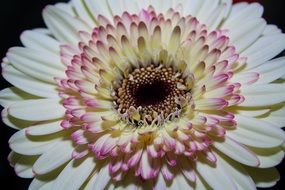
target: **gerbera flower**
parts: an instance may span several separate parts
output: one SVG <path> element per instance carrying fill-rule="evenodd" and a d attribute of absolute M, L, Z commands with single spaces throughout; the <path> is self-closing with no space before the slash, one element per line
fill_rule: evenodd
<path fill-rule="evenodd" d="M 64 3 L 46 7 L 43 16 L 48 29 L 34 30 L 24 32 L 21 39 L 25 47 L 15 47 L 10 49 L 2 64 L 4 78 L 14 86 L 1 91 L 0 100 L 3 107 L 2 118 L 7 125 L 20 130 L 9 140 L 12 151 L 9 158 L 19 177 L 34 178 L 29 190 L 48 189 L 103 189 L 253 189 L 273 186 L 280 176 L 274 167 L 283 160 L 285 135 L 281 128 L 285 123 L 284 115 L 285 87 L 283 78 L 285 74 L 285 57 L 271 60 L 285 48 L 285 36 L 276 26 L 268 25 L 261 17 L 263 10 L 262 5 L 244 3 L 233 5 L 230 0 L 151 0 L 119 0 L 74 0 L 69 3 Z"/>

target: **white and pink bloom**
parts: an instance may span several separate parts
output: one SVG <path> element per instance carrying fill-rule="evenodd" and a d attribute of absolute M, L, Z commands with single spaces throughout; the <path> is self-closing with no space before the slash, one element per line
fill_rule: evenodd
<path fill-rule="evenodd" d="M 121 189 L 256 189 L 256 187 L 272 187 L 280 176 L 274 167 L 281 162 L 284 156 L 284 147 L 285 135 L 281 128 L 285 125 L 284 115 L 285 111 L 285 57 L 272 59 L 285 48 L 285 35 L 275 26 L 266 24 L 265 20 L 261 18 L 263 11 L 262 5 L 243 3 L 232 5 L 231 0 L 103 0 L 74 0 L 69 3 L 61 3 L 54 6 L 47 6 L 42 13 L 48 29 L 38 29 L 24 32 L 21 39 L 25 47 L 15 47 L 10 49 L 2 64 L 4 78 L 14 86 L 0 91 L 0 102 L 3 107 L 2 118 L 7 125 L 20 130 L 9 140 L 12 151 L 9 158 L 19 177 L 34 178 L 29 190 L 47 189 L 86 190 Z"/>

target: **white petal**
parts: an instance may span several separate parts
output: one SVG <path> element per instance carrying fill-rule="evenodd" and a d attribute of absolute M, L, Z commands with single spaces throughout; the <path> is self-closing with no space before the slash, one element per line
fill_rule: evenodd
<path fill-rule="evenodd" d="M 46 24 L 55 37 L 62 42 L 72 43 L 73 44 L 77 44 L 79 40 L 78 33 L 80 31 L 92 31 L 92 29 L 91 28 L 87 26 L 87 24 L 67 13 L 62 11 L 58 8 L 53 6 L 47 6 L 43 12 L 43 17 Z"/>
<path fill-rule="evenodd" d="M 221 0 L 221 4 L 225 4 L 226 6 L 226 11 L 224 17 L 227 18 L 228 18 L 231 10 L 232 10 L 233 6 L 233 0 Z"/>
<path fill-rule="evenodd" d="M 176 179 L 176 175 L 170 183 L 169 182 L 168 189 L 173 190 L 180 189 L 179 186 L 178 181 Z"/>
<path fill-rule="evenodd" d="M 7 107 L 12 104 L 16 102 L 28 99 L 33 99 L 37 98 L 37 97 L 26 93 L 15 87 L 9 87 L 11 88 L 7 88 L 0 91 L 0 105 L 3 107 Z"/>
<path fill-rule="evenodd" d="M 94 186 L 96 183 L 98 173 L 94 172 L 90 178 L 89 180 L 88 178 L 88 181 L 85 187 L 83 188 L 86 190 L 94 190 Z"/>
<path fill-rule="evenodd" d="M 192 184 L 188 182 L 190 181 L 187 181 L 185 177 L 180 173 L 179 173 L 174 177 L 173 182 L 176 181 L 177 185 L 178 185 L 178 189 L 183 189 L 192 190 L 194 189 L 192 185 L 194 184 L 190 185 Z"/>
<path fill-rule="evenodd" d="M 257 67 L 250 70 L 250 72 L 255 72 L 259 73 L 259 80 L 254 84 L 264 84 L 272 82 L 280 78 L 284 75 L 285 75 L 285 57 L 280 57 L 282 58 L 279 58 L 266 62 L 263 64 Z"/>
<path fill-rule="evenodd" d="M 151 160 L 148 155 L 147 151 L 143 151 L 143 152 L 140 162 L 140 168 L 139 168 L 141 176 L 144 178 L 142 179 L 149 179 L 151 178 L 152 172 Z"/>
<path fill-rule="evenodd" d="M 59 118 L 63 117 L 65 113 L 65 109 L 59 102 L 59 100 L 53 99 L 39 99 L 35 100 L 27 100 L 15 103 L 9 107 L 9 114 L 14 117 L 25 120 L 35 121 L 50 120 Z"/>
<path fill-rule="evenodd" d="M 73 5 L 76 12 L 79 17 L 84 21 L 91 27 L 97 26 L 96 25 L 95 21 L 93 17 L 90 13 L 90 11 L 86 5 L 85 1 L 83 0 L 72 0 Z"/>
<path fill-rule="evenodd" d="M 284 104 L 282 104 L 275 107 L 272 107 L 271 110 L 268 115 L 266 115 L 263 117 L 260 118 L 265 121 L 270 122 L 280 127 L 280 128 L 285 126 L 285 116 L 284 118 L 285 113 L 285 109 Z"/>
<path fill-rule="evenodd" d="M 142 190 L 141 185 L 142 187 L 142 181 L 141 179 L 136 177 L 132 172 L 128 172 L 121 181 L 117 182 L 111 180 L 105 189 L 108 190 Z M 148 183 L 146 183 L 148 182 L 144 183 L 144 187 L 146 187 Z M 156 189 L 159 190 L 164 190 L 163 188 L 161 189 Z M 154 185 L 153 188 L 155 188 Z M 92 188 L 91 190 L 93 190 Z"/>
<path fill-rule="evenodd" d="M 65 140 L 67 141 L 61 141 L 56 144 L 56 146 L 54 146 L 39 157 L 39 158 L 36 162 L 33 167 L 34 172 L 39 175 L 45 174 L 57 168 L 65 163 L 72 158 L 72 152 L 74 149 L 74 148 L 71 141 L 69 140 Z"/>
<path fill-rule="evenodd" d="M 74 7 L 73 7 L 71 2 L 65 3 L 63 3 L 59 2 L 61 3 L 56 3 L 55 6 L 56 7 L 60 9 L 62 11 L 68 13 L 68 14 L 73 16 L 77 16 L 74 11 Z"/>
<path fill-rule="evenodd" d="M 268 168 L 273 167 L 277 165 L 283 160 L 284 156 L 284 152 L 281 147 L 272 148 L 268 149 L 257 148 L 251 147 L 250 149 L 255 153 L 260 161 L 259 169 L 260 168 Z"/>
<path fill-rule="evenodd" d="M 228 135 L 235 140 L 247 145 L 255 147 L 267 148 L 280 146 L 285 140 L 285 134 L 283 130 L 273 124 L 254 118 L 252 118 L 240 115 L 235 115 L 235 119 L 237 122 L 237 127 L 236 129 L 231 131 L 227 131 L 227 135 Z"/>
<path fill-rule="evenodd" d="M 60 125 L 62 121 L 60 120 L 58 121 L 51 122 L 45 123 L 41 123 L 34 125 L 31 126 L 25 129 L 27 134 L 29 135 L 36 136 L 46 135 L 58 132 L 64 129 Z"/>
<path fill-rule="evenodd" d="M 231 83 L 239 83 L 246 86 L 247 85 L 249 85 L 253 83 L 259 79 L 259 73 L 255 72 L 241 72 L 233 76 L 230 80 Z"/>
<path fill-rule="evenodd" d="M 17 162 L 21 159 L 23 155 L 17 153 L 13 151 L 11 151 L 8 156 L 8 160 L 10 165 L 13 167 L 15 166 Z"/>
<path fill-rule="evenodd" d="M 180 169 L 183 174 L 189 181 L 194 182 L 195 182 L 197 177 L 193 167 L 192 164 L 188 158 L 184 157 L 180 157 L 178 161 L 178 165 L 180 166 Z"/>
<path fill-rule="evenodd" d="M 60 60 L 60 57 L 53 54 L 47 53 L 49 52 L 44 52 L 44 53 L 39 51 L 21 47 L 15 47 L 8 50 L 7 57 L 8 59 L 11 64 L 20 71 L 30 76 L 40 80 L 54 84 L 56 84 L 55 77 L 66 77 L 64 68 L 65 69 L 63 65 Z"/>
<path fill-rule="evenodd" d="M 42 154 L 46 151 L 50 149 L 52 147 L 59 141 L 59 137 L 58 137 L 55 135 L 50 136 L 46 136 L 38 138 L 28 136 L 25 134 L 25 130 L 22 130 L 17 132 L 10 138 L 9 142 L 10 148 L 14 151 L 20 154 L 29 155 L 38 155 Z"/>
<path fill-rule="evenodd" d="M 45 183 L 41 181 L 36 178 L 34 178 L 30 185 L 28 190 L 39 190 Z"/>
<path fill-rule="evenodd" d="M 240 190 L 256 190 L 255 184 L 245 169 L 244 169 L 242 165 L 236 162 L 226 158 L 219 154 L 216 154 L 219 164 L 222 164 L 226 172 L 232 176 L 232 178 L 238 186 Z"/>
<path fill-rule="evenodd" d="M 247 86 L 245 85 L 240 88 L 241 93 L 244 97 L 245 99 L 239 106 L 253 107 L 260 106 L 268 106 L 279 103 L 285 101 L 285 85 L 281 84 L 263 84 L 259 85 L 249 85 Z"/>
<path fill-rule="evenodd" d="M 199 12 L 200 8 L 202 5 L 203 1 L 199 0 L 188 0 L 184 3 L 186 4 L 183 4 L 184 15 L 189 15 L 189 14 L 193 16 L 197 16 L 198 12 Z"/>
<path fill-rule="evenodd" d="M 109 170 L 107 166 L 103 166 L 105 167 L 101 168 L 99 172 L 94 172 L 93 176 L 91 178 L 85 188 L 88 189 L 97 190 L 101 190 L 105 189 L 105 188 L 109 182 L 111 178 L 109 174 Z"/>
<path fill-rule="evenodd" d="M 236 30 L 237 25 L 238 26 L 242 26 L 244 22 L 244 21 L 249 20 L 255 18 L 259 18 L 262 16 L 263 12 L 263 8 L 260 4 L 254 3 L 249 5 L 246 3 L 241 3 L 233 5 L 232 10 L 228 18 L 224 23 L 222 26 L 223 29 Z"/>
<path fill-rule="evenodd" d="M 46 34 L 44 34 L 36 30 L 28 30 L 24 32 L 23 32 L 21 36 L 21 41 L 23 44 L 25 46 L 32 49 L 44 52 L 54 53 L 52 54 L 59 56 L 60 48 L 60 43 L 53 38 Z"/>
<path fill-rule="evenodd" d="M 282 150 L 285 151 L 285 144 L 284 142 L 281 146 Z"/>
<path fill-rule="evenodd" d="M 110 11 L 108 1 L 104 0 L 106 1 L 96 0 L 85 0 L 86 5 L 95 19 L 97 19 L 98 15 L 102 15 L 106 17 L 107 19 L 112 20 L 112 15 Z"/>
<path fill-rule="evenodd" d="M 197 17 L 200 23 L 206 24 L 210 31 L 215 29 L 220 26 L 221 23 L 227 16 L 231 8 L 232 4 L 231 0 L 206 0 L 202 1 L 198 0 L 193 0 L 192 2 L 188 1 L 183 4 L 182 3 L 182 8 L 184 8 L 186 12 L 190 12 L 187 15 L 189 14 L 193 16 Z M 189 3 L 189 4 L 186 3 L 190 2 Z M 186 6 L 191 6 L 189 7 Z"/>
<path fill-rule="evenodd" d="M 96 164 L 93 157 L 89 157 L 84 160 L 73 160 L 69 162 L 69 163 L 58 176 L 53 186 L 53 189 L 58 189 L 75 190 L 79 189 L 91 173 L 95 167 Z"/>
<path fill-rule="evenodd" d="M 55 181 L 39 181 L 36 179 L 34 179 L 30 185 L 28 190 L 49 190 L 51 189 L 54 182 Z"/>
<path fill-rule="evenodd" d="M 269 35 L 263 36 L 260 38 L 255 42 L 248 48 L 239 55 L 242 57 L 247 57 L 247 62 L 245 70 L 246 69 L 250 69 L 262 64 L 267 61 L 271 59 L 277 55 L 285 49 L 285 34 L 272 34 L 274 35 Z"/>
<path fill-rule="evenodd" d="M 278 172 L 276 168 L 265 168 L 267 169 L 259 168 L 252 168 L 246 167 L 247 172 L 248 172 L 254 181 L 257 187 L 264 188 L 268 188 L 274 186 L 280 178 L 279 172 Z"/>
<path fill-rule="evenodd" d="M 221 4 L 214 10 L 213 11 L 212 15 L 210 15 L 205 23 L 207 23 L 210 31 L 214 30 L 220 26 L 220 25 L 227 15 L 231 7 L 231 0 L 223 0 L 227 2 Z"/>
<path fill-rule="evenodd" d="M 112 12 L 112 15 L 122 15 L 125 10 L 126 12 L 126 8 L 128 9 L 127 12 L 131 14 L 138 14 L 140 10 L 138 7 L 138 4 L 139 2 L 135 0 L 108 0 L 108 5 L 109 5 Z"/>
<path fill-rule="evenodd" d="M 279 34 L 283 32 L 275 25 L 267 25 L 266 28 L 263 33 L 265 35 Z"/>
<path fill-rule="evenodd" d="M 165 179 L 164 179 L 162 174 L 160 173 L 162 172 L 160 172 L 157 178 L 157 180 L 154 187 L 154 190 L 166 190 L 167 188 Z"/>
<path fill-rule="evenodd" d="M 59 174 L 56 172 L 52 172 L 46 175 L 36 176 L 31 183 L 28 190 L 49 190 L 51 189 L 54 182 L 56 178 L 56 176 Z"/>
<path fill-rule="evenodd" d="M 143 0 L 145 1 L 140 1 L 139 3 L 140 5 L 140 9 L 145 8 L 143 9 L 147 9 L 150 5 L 155 9 L 156 13 L 166 13 L 167 10 L 172 7 L 172 3 L 171 1 L 173 0 Z"/>
<path fill-rule="evenodd" d="M 251 108 L 245 109 L 247 107 L 237 107 L 237 112 L 242 115 L 245 115 L 251 117 L 256 117 L 261 116 L 265 114 L 270 112 L 270 109 L 249 109 Z"/>
<path fill-rule="evenodd" d="M 236 190 L 237 188 L 234 182 L 232 181 L 231 176 L 229 176 L 227 172 L 224 169 L 221 163 L 217 163 L 215 167 L 214 167 L 202 162 L 196 162 L 196 169 L 197 171 L 205 181 L 206 182 L 208 183 L 211 188 L 216 189 L 227 189 Z"/>
<path fill-rule="evenodd" d="M 35 123 L 31 121 L 22 120 L 15 118 L 8 114 L 8 108 L 4 108 L 6 109 L 3 109 L 1 113 L 2 121 L 4 124 L 14 129 L 19 130 L 30 126 Z"/>
<path fill-rule="evenodd" d="M 14 168 L 16 173 L 19 177 L 26 178 L 33 178 L 35 174 L 33 173 L 32 168 L 33 165 L 36 160 L 37 160 L 38 156 L 22 156 L 16 163 Z"/>
<path fill-rule="evenodd" d="M 50 190 L 52 188 L 53 182 L 49 182 L 47 183 L 46 183 L 39 189 L 37 190 Z"/>
<path fill-rule="evenodd" d="M 249 46 L 254 42 L 255 42 L 258 37 L 262 34 L 266 26 L 266 23 L 264 19 L 259 18 L 257 19 L 253 19 L 246 21 L 241 25 L 240 25 L 238 30 L 229 30 L 229 36 L 232 44 L 234 44 L 234 45 L 237 50 L 237 52 L 240 52 Z"/>
<path fill-rule="evenodd" d="M 46 83 L 44 82 L 31 77 L 23 73 L 16 69 L 10 64 L 4 63 L 6 64 L 2 64 L 3 68 L 3 72 L 2 74 L 5 79 L 16 87 L 26 92 L 37 96 L 43 97 L 47 97 L 53 98 L 58 97 L 58 91 L 55 89 L 57 88 L 55 85 Z"/>
<path fill-rule="evenodd" d="M 219 3 L 219 0 L 205 0 L 201 2 L 203 3 L 198 12 L 196 16 L 199 21 L 200 22 L 204 24 L 207 24 L 208 27 L 208 23 L 206 22 L 208 18 L 217 7 Z"/>
<path fill-rule="evenodd" d="M 195 189 L 200 190 L 208 190 L 212 188 L 210 187 L 209 186 L 207 183 L 206 184 L 204 180 L 202 181 L 199 176 L 196 181 L 196 182 L 195 186 L 196 185 Z"/>
<path fill-rule="evenodd" d="M 259 165 L 259 161 L 256 155 L 246 147 L 243 145 L 235 141 L 228 137 L 226 137 L 223 142 L 216 141 L 213 145 L 219 150 L 231 158 L 243 164 L 251 166 L 257 166 Z"/>

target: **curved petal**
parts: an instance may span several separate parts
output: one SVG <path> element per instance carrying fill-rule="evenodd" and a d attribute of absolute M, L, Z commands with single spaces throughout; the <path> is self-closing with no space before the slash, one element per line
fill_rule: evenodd
<path fill-rule="evenodd" d="M 247 172 L 248 172 L 254 181 L 257 187 L 264 188 L 269 188 L 275 185 L 280 178 L 280 176 L 278 170 L 275 168 L 265 168 L 267 169 L 259 168 L 252 168 L 246 167 Z"/>
<path fill-rule="evenodd" d="M 36 121 L 51 120 L 61 118 L 63 117 L 65 113 L 65 109 L 59 102 L 59 100 L 53 99 L 38 99 L 36 100 L 28 100 L 17 102 L 14 104 L 10 106 L 8 111 L 11 116 L 21 119 L 26 120 L 32 121 Z"/>
<path fill-rule="evenodd" d="M 216 189 L 226 189 L 237 190 L 237 188 L 235 184 L 232 180 L 231 178 L 224 169 L 221 163 L 216 163 L 216 165 L 215 166 L 211 166 L 207 164 L 200 161 L 198 161 L 196 164 L 196 169 L 197 171 L 204 180 L 208 183 L 211 188 Z M 199 160 L 203 158 L 200 157 Z"/>
<path fill-rule="evenodd" d="M 24 129 L 17 132 L 10 138 L 9 143 L 11 149 L 16 152 L 20 154 L 27 155 L 39 155 L 44 153 L 52 147 L 62 138 L 61 135 L 56 134 L 56 135 L 45 136 L 39 138 L 27 136 Z"/>
<path fill-rule="evenodd" d="M 107 0 L 112 13 L 112 15 L 122 15 L 126 8 L 127 6 L 127 12 L 131 14 L 136 14 L 140 11 L 138 3 L 141 3 L 135 0 Z M 148 7 L 143 7 L 146 8 Z"/>
<path fill-rule="evenodd" d="M 64 129 L 60 125 L 62 121 L 60 120 L 58 121 L 54 121 L 42 123 L 39 123 L 31 126 L 25 129 L 26 133 L 27 134 L 33 136 L 38 136 L 52 134 L 60 131 Z"/>
<path fill-rule="evenodd" d="M 260 168 L 268 168 L 273 167 L 277 165 L 282 162 L 283 158 L 284 158 L 284 154 L 285 154 L 281 147 L 272 148 L 268 149 L 252 147 L 250 147 L 250 150 L 255 153 L 258 158 L 260 161 L 259 169 Z"/>
<path fill-rule="evenodd" d="M 196 189 L 199 190 L 208 190 L 212 188 L 210 187 L 209 186 L 203 179 L 200 179 L 203 177 L 198 177 L 196 181 Z"/>
<path fill-rule="evenodd" d="M 257 40 L 250 46 L 244 51 L 239 55 L 242 57 L 247 57 L 247 63 L 244 70 L 249 69 L 256 67 L 273 58 L 276 56 L 285 49 L 285 34 L 279 33 L 281 34 L 271 34 L 265 35 L 261 37 Z"/>
<path fill-rule="evenodd" d="M 109 5 L 107 0 L 102 1 L 100 0 L 84 0 L 85 3 L 88 8 L 95 19 L 97 19 L 99 15 L 102 15 L 106 17 L 107 19 L 112 20 L 112 15 L 110 11 Z M 117 6 L 117 3 L 116 4 Z"/>
<path fill-rule="evenodd" d="M 18 130 L 23 129 L 30 126 L 34 124 L 34 121 L 28 121 L 19 119 L 12 116 L 8 114 L 8 108 L 6 108 L 2 110 L 1 114 L 2 122 L 6 125 L 14 129 Z"/>
<path fill-rule="evenodd" d="M 14 47 L 10 49 L 9 50 L 7 54 L 8 61 L 17 69 L 22 72 L 36 79 L 38 79 L 49 83 L 56 84 L 55 77 L 64 77 L 65 75 L 65 68 L 61 62 L 59 56 L 56 56 L 47 52 L 43 52 L 45 53 L 39 51 L 21 47 Z"/>
<path fill-rule="evenodd" d="M 274 81 L 280 78 L 284 75 L 285 75 L 285 57 L 282 57 L 266 62 L 263 64 L 250 70 L 250 72 L 255 72 L 259 74 L 259 79 L 253 84 L 266 84 Z"/>
<path fill-rule="evenodd" d="M 277 105 L 276 107 L 272 107 L 269 113 L 266 115 L 262 117 L 259 118 L 261 119 L 268 122 L 275 124 L 275 125 L 280 127 L 281 128 L 285 126 L 285 116 L 284 118 L 285 112 L 285 107 L 283 102 L 281 105 Z"/>
<path fill-rule="evenodd" d="M 157 13 L 166 13 L 166 11 L 170 8 L 172 4 L 171 0 L 143 0 L 145 1 L 141 1 L 137 4 L 139 4 L 140 11 L 142 9 L 147 9 L 150 5 L 155 9 Z"/>
<path fill-rule="evenodd" d="M 158 175 L 156 183 L 155 182 L 154 190 L 166 190 L 167 188 L 166 182 L 165 179 L 164 180 L 162 173 L 161 175 L 161 171 Z"/>
<path fill-rule="evenodd" d="M 279 146 L 284 143 L 285 139 L 285 134 L 283 130 L 273 124 L 258 119 L 240 115 L 235 115 L 235 119 L 237 122 L 237 127 L 236 129 L 231 131 L 227 131 L 227 135 L 235 140 L 247 145 L 254 147 L 267 148 L 275 147 Z"/>
<path fill-rule="evenodd" d="M 57 176 L 59 171 L 54 171 L 52 172 L 51 172 L 46 175 L 36 175 L 32 182 L 31 183 L 28 190 L 50 190 L 52 187 Z"/>
<path fill-rule="evenodd" d="M 36 178 L 35 178 L 30 185 L 28 190 L 50 190 L 54 182 L 53 180 L 49 181 L 41 181 Z"/>
<path fill-rule="evenodd" d="M 56 56 L 59 56 L 60 48 L 60 43 L 56 40 L 47 34 L 40 32 L 37 30 L 26 30 L 28 31 L 24 31 L 21 35 L 20 38 L 23 45 L 34 50 L 45 52 L 53 53 L 55 57 Z"/>
<path fill-rule="evenodd" d="M 48 6 L 44 9 L 43 13 L 43 17 L 46 24 L 52 33 L 56 38 L 62 42 L 77 44 L 79 40 L 79 37 L 78 32 L 82 30 L 83 31 L 91 31 L 93 30 L 82 21 L 65 12 L 61 11 L 62 10 L 54 6 Z"/>
<path fill-rule="evenodd" d="M 6 88 L 0 91 L 0 105 L 4 107 L 7 107 L 12 104 L 19 101 L 30 99 L 35 99 L 39 97 L 37 97 L 29 94 L 15 87 L 9 87 L 11 88 Z"/>
<path fill-rule="evenodd" d="M 96 25 L 96 21 L 95 21 L 93 16 L 90 11 L 90 10 L 86 4 L 85 0 L 73 0 L 70 2 L 72 2 L 74 9 L 79 17 L 91 27 L 91 28 L 95 26 Z"/>
<path fill-rule="evenodd" d="M 72 160 L 72 152 L 74 149 L 74 148 L 71 141 L 60 141 L 54 146 L 50 149 L 45 152 L 39 158 L 35 163 L 33 167 L 33 171 L 37 174 L 40 175 L 45 174 L 55 169 L 69 161 L 71 158 Z"/>
<path fill-rule="evenodd" d="M 241 93 L 244 97 L 245 99 L 239 106 L 251 107 L 264 106 L 269 106 L 280 103 L 284 101 L 285 101 L 285 85 L 281 84 L 262 84 L 258 85 L 252 85 L 242 86 L 240 89 Z"/>
<path fill-rule="evenodd" d="M 186 179 L 181 173 L 178 173 L 173 180 L 177 182 L 178 188 L 179 189 L 183 189 L 194 190 L 193 184 L 192 184 L 188 181 Z"/>
<path fill-rule="evenodd" d="M 235 141 L 228 137 L 225 137 L 225 141 L 221 142 L 216 141 L 213 145 L 215 147 L 220 151 L 234 160 L 235 160 L 243 164 L 251 166 L 258 166 L 260 163 L 256 155 L 246 147 L 243 145 Z"/>
<path fill-rule="evenodd" d="M 232 178 L 239 188 L 237 189 L 244 190 L 254 190 L 256 189 L 254 181 L 252 180 L 250 176 L 247 172 L 243 167 L 242 165 L 237 162 L 230 160 L 219 154 L 217 154 L 217 159 L 219 163 L 223 165 L 223 167 L 227 173 L 229 173 L 232 177 Z"/>
<path fill-rule="evenodd" d="M 237 29 L 229 30 L 229 36 L 232 44 L 234 44 L 234 45 L 237 50 L 237 52 L 241 52 L 248 47 L 259 38 L 262 34 L 266 26 L 266 22 L 264 19 L 260 18 L 256 18 L 254 19 L 248 20 L 243 23 L 243 24 L 239 26 L 238 31 Z"/>
<path fill-rule="evenodd" d="M 201 23 L 206 24 L 210 31 L 220 27 L 222 21 L 227 17 L 230 10 L 232 6 L 232 1 L 230 0 L 206 0 L 202 1 L 198 0 L 190 0 L 192 1 L 188 1 L 181 3 L 181 4 L 184 14 L 185 15 L 189 15 L 189 14 L 196 17 Z"/>
<path fill-rule="evenodd" d="M 32 167 L 35 161 L 37 160 L 38 156 L 22 156 L 16 163 L 14 167 L 16 173 L 19 177 L 26 178 L 33 178 L 35 175 L 33 171 L 32 172 Z"/>
<path fill-rule="evenodd" d="M 260 4 L 256 3 L 250 4 L 244 3 L 240 3 L 232 6 L 232 9 L 229 16 L 225 21 L 222 26 L 223 29 L 236 30 L 237 25 L 238 26 L 242 26 L 244 21 L 256 18 L 260 18 L 262 16 L 263 12 L 264 11 L 262 6 Z"/>
<path fill-rule="evenodd" d="M 270 109 L 260 108 L 256 107 L 258 108 L 252 107 L 254 108 L 246 107 L 238 107 L 237 105 L 236 109 L 239 114 L 244 115 L 251 117 L 261 117 L 266 114 L 267 114 L 271 111 Z"/>
<path fill-rule="evenodd" d="M 102 166 L 104 167 L 99 170 L 101 171 L 95 171 L 92 176 L 89 180 L 85 188 L 88 189 L 92 189 L 101 190 L 105 189 L 105 188 L 109 182 L 111 178 L 111 176 L 109 174 L 109 170 L 107 166 Z"/>
<path fill-rule="evenodd" d="M 12 84 L 16 87 L 26 92 L 36 96 L 50 98 L 58 98 L 58 92 L 56 89 L 56 85 L 47 83 L 36 79 L 29 76 L 21 72 L 9 63 L 2 63 L 2 75 L 8 82 Z"/>
<path fill-rule="evenodd" d="M 62 2 L 58 2 L 60 3 L 56 3 L 54 6 L 58 8 L 62 11 L 67 13 L 73 16 L 77 16 L 74 11 L 74 7 L 73 7 L 71 2 L 66 3 Z"/>
<path fill-rule="evenodd" d="M 64 168 L 55 181 L 53 187 L 53 189 L 62 189 L 75 190 L 80 189 L 80 188 L 94 169 L 96 165 L 96 164 L 93 157 L 89 157 L 84 160 L 74 160 L 70 161 L 68 165 Z"/>

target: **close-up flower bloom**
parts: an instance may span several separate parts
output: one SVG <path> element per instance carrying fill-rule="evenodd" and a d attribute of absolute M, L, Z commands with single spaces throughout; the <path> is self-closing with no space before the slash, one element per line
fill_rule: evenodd
<path fill-rule="evenodd" d="M 9 140 L 11 151 L 8 159 L 19 177 L 34 178 L 28 190 L 66 190 L 153 189 L 158 190 L 175 189 L 230 189 L 253 190 L 259 187 L 273 187 L 279 179 L 279 174 L 275 167 L 284 159 L 285 143 L 285 134 L 282 129 L 285 125 L 285 57 L 275 57 L 285 49 L 285 36 L 277 26 L 268 24 L 262 17 L 263 8 L 260 4 L 243 2 L 234 4 L 229 0 L 74 0 L 67 3 L 48 5 L 43 11 L 43 17 L 47 28 L 24 31 L 20 38 L 24 47 L 11 47 L 2 62 L 2 75 L 13 87 L 3 89 L 0 93 L 0 103 L 4 108 L 2 112 L 2 120 L 6 125 L 18 130 Z"/>

